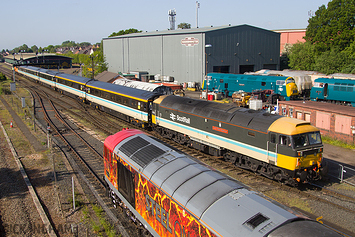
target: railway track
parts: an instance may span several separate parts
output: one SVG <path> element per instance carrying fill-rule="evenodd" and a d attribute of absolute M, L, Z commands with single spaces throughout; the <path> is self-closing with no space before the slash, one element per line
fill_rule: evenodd
<path fill-rule="evenodd" d="M 267 195 L 271 192 L 281 190 L 292 195 L 296 195 L 302 200 L 308 200 L 311 202 L 320 202 L 327 206 L 331 207 L 335 212 L 341 211 L 342 212 L 348 212 L 354 215 L 355 205 L 355 201 L 354 197 L 347 197 L 339 192 L 331 191 L 332 192 L 325 191 L 326 189 L 314 186 L 312 187 L 303 185 L 297 188 L 293 188 L 268 179 L 230 164 L 217 157 L 208 156 L 193 149 L 183 146 L 157 135 L 153 132 L 144 131 L 157 137 L 172 146 L 194 157 L 199 159 L 229 175 L 254 189 Z M 136 127 L 123 121 L 116 122 L 117 118 L 110 120 L 111 116 L 107 115 L 100 111 L 92 111 L 91 107 L 84 105 L 77 106 L 76 104 L 75 109 L 86 112 L 82 113 L 73 113 L 75 114 L 83 119 L 88 120 L 98 128 L 105 131 L 105 133 L 110 134 L 116 133 L 116 132 L 124 127 L 136 128 Z M 57 97 L 52 97 L 57 99 L 56 106 L 62 105 L 62 109 L 67 110 L 74 106 L 74 103 L 67 103 L 68 106 L 63 107 L 63 101 L 59 102 Z M 103 124 L 103 121 L 106 121 L 108 128 L 104 128 L 99 124 Z M 307 215 L 313 216 L 314 214 L 301 211 Z M 337 201 L 331 200 L 329 199 L 336 197 Z M 105 117 L 105 120 L 98 118 L 98 117 Z M 329 225 L 332 223 L 325 222 Z M 340 204 L 342 201 L 344 205 Z M 84 116 L 79 114 L 85 114 Z M 318 216 L 314 216 L 316 219 Z"/>
<path fill-rule="evenodd" d="M 118 227 L 122 236 L 134 236 L 134 227 L 128 218 L 126 218 L 125 213 L 113 209 L 110 200 L 105 195 L 105 183 L 103 179 L 104 174 L 103 167 L 103 159 L 100 151 L 103 151 L 103 144 L 90 136 L 70 122 L 63 118 L 53 103 L 49 98 L 45 98 L 41 96 L 36 92 L 34 92 L 37 99 L 40 103 L 44 118 L 51 127 L 51 133 L 54 137 L 58 137 L 63 142 L 73 155 L 71 161 L 82 173 L 82 177 L 89 186 L 95 197 L 111 219 L 114 224 Z M 93 148 L 93 144 L 96 143 Z"/>
<path fill-rule="evenodd" d="M 72 103 L 50 96 L 45 92 L 46 88 L 41 89 L 37 86 L 26 86 L 31 92 L 39 105 L 36 115 L 41 117 L 40 114 L 43 114 L 43 118 L 38 119 L 43 120 L 50 128 L 50 133 L 56 141 L 64 153 L 68 153 L 68 148 L 70 154 L 68 158 L 71 164 L 77 171 L 85 181 L 99 203 L 111 220 L 110 222 L 116 226 L 122 236 L 137 236 L 137 231 L 142 229 L 131 221 L 131 217 L 127 217 L 126 211 L 119 208 L 114 209 L 110 199 L 106 197 L 103 168 L 103 160 L 102 155 L 103 146 L 102 142 L 95 139 L 90 135 L 85 132 L 60 113 L 56 106 L 59 106 L 63 110 L 68 111 L 71 109 L 78 109 L 77 103 Z M 84 116 L 93 124 L 90 118 L 95 118 L 94 122 L 98 123 L 98 119 L 93 116 Z M 103 126 L 99 126 L 102 131 Z M 56 100 L 55 104 L 52 100 Z M 110 132 L 115 134 L 115 131 Z M 84 107 L 78 106 L 82 109 Z"/>

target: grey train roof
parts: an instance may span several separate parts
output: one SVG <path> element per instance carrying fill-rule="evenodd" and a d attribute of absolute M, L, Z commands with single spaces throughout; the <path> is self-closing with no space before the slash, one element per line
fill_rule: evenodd
<path fill-rule="evenodd" d="M 66 74 L 65 73 L 61 74 L 57 75 L 57 76 L 67 79 L 78 82 L 85 84 L 93 79 L 89 78 L 88 78 L 75 75 L 70 74 Z"/>
<path fill-rule="evenodd" d="M 60 77 L 85 84 L 92 79 L 78 76 L 77 75 L 73 75 L 60 72 L 52 70 L 45 69 L 31 66 L 21 66 L 22 68 L 26 68 L 31 70 L 36 71 L 47 74 L 52 76 L 56 76 Z"/>
<path fill-rule="evenodd" d="M 250 191 L 236 181 L 218 172 L 213 170 L 191 157 L 170 147 L 159 142 L 153 138 L 143 134 L 139 134 L 129 137 L 123 141 L 114 148 L 114 152 L 125 158 L 156 185 L 183 206 L 194 215 L 216 231 L 222 236 L 264 236 L 276 226 L 296 217 L 292 214 L 259 196 L 259 194 Z"/>
<path fill-rule="evenodd" d="M 180 97 L 171 95 L 165 98 L 160 104 L 162 106 L 183 112 L 188 113 L 195 115 L 209 118 L 219 120 L 219 121 L 229 123 L 248 128 L 258 130 L 266 133 L 270 125 L 276 120 L 282 116 L 278 115 L 274 115 L 263 111 L 259 111 L 238 107 L 233 104 L 224 104 L 207 101 L 203 100 L 187 98 L 188 97 Z"/>
<path fill-rule="evenodd" d="M 111 84 L 114 84 L 129 87 L 158 93 L 162 94 L 166 94 L 168 95 L 173 93 L 172 89 L 169 87 L 156 83 L 151 83 L 147 82 L 137 81 L 126 79 L 117 79 Z"/>
<path fill-rule="evenodd" d="M 42 68 L 40 68 L 32 66 L 21 66 L 21 68 L 30 69 L 28 70 L 36 71 L 42 73 L 44 73 L 49 75 L 56 76 L 54 75 L 64 74 L 64 73 L 56 71 L 46 69 Z"/>
<path fill-rule="evenodd" d="M 99 81 L 95 80 L 96 81 L 90 81 L 86 84 L 89 86 L 100 88 L 109 91 L 118 93 L 137 98 L 145 100 L 152 99 L 160 94 L 157 93 L 128 87 L 113 84 Z"/>

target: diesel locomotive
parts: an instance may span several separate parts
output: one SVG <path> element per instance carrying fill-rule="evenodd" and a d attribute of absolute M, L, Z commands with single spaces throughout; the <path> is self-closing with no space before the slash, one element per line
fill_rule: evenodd
<path fill-rule="evenodd" d="M 129 210 L 130 217 L 134 220 L 138 220 L 140 224 L 154 236 L 208 236 L 212 237 L 221 236 L 227 237 L 246 236 L 266 236 L 270 237 L 283 236 L 288 236 L 292 237 L 308 235 L 316 237 L 321 236 L 341 236 L 340 234 L 319 223 L 287 211 L 279 204 L 267 199 L 260 194 L 249 190 L 233 179 L 212 169 L 180 151 L 176 150 L 139 130 L 127 129 L 107 137 L 104 143 L 104 164 L 105 178 L 108 193 L 116 207 L 120 206 Z"/>
<path fill-rule="evenodd" d="M 354 95 L 355 87 L 355 80 L 349 79 L 324 78 L 323 78 L 318 78 L 314 80 L 314 84 L 311 90 L 310 99 L 314 101 L 324 101 L 351 106 L 355 107 L 355 93 Z"/>
<path fill-rule="evenodd" d="M 298 88 L 293 77 L 277 76 L 262 76 L 258 75 L 238 74 L 216 73 L 208 73 L 208 74 L 203 83 L 202 88 L 204 90 L 223 92 L 228 94 L 228 96 L 232 96 L 234 92 L 242 91 L 251 93 L 255 91 L 272 90 L 276 94 L 278 94 L 287 101 L 299 94 Z"/>
<path fill-rule="evenodd" d="M 80 77 L 27 66 L 16 67 L 17 72 L 25 75 L 40 83 L 49 86 L 58 91 L 80 99 L 99 109 L 107 112 L 127 121 L 145 128 L 153 129 L 164 137 L 195 148 L 202 151 L 222 158 L 240 167 L 251 170 L 273 179 L 292 185 L 296 185 L 301 182 L 320 178 L 326 174 L 326 168 L 322 164 L 323 147 L 319 130 L 307 122 L 259 111 L 242 108 L 229 104 L 223 104 L 171 95 L 164 95 L 132 88 L 121 86 Z"/>
<path fill-rule="evenodd" d="M 323 147 L 319 130 L 308 122 L 269 113 L 242 108 L 229 104 L 222 104 L 182 97 L 168 96 L 161 96 L 153 102 L 152 118 L 153 128 L 164 137 L 174 140 L 181 144 L 186 144 L 209 154 L 222 157 L 237 166 L 251 170 L 273 179 L 292 185 L 309 180 L 317 179 L 326 174 L 327 169 L 322 166 L 322 159 Z"/>

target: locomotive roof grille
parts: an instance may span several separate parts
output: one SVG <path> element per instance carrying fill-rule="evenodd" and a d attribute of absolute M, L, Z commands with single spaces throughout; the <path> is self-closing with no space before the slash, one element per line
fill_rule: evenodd
<path fill-rule="evenodd" d="M 135 153 L 133 155 L 131 158 L 133 160 L 144 168 L 153 160 L 158 157 L 166 153 L 162 150 L 154 145 L 151 144 L 141 149 Z"/>
<path fill-rule="evenodd" d="M 133 154 L 140 148 L 148 145 L 149 143 L 145 140 L 140 137 L 136 137 L 122 145 L 119 149 L 121 151 L 126 155 L 129 157 Z"/>
<path fill-rule="evenodd" d="M 123 144 L 119 149 L 119 150 L 129 157 L 143 168 L 147 166 L 151 161 L 165 153 L 165 151 L 161 149 L 154 145 L 150 144 L 145 140 L 140 137 L 136 137 Z"/>

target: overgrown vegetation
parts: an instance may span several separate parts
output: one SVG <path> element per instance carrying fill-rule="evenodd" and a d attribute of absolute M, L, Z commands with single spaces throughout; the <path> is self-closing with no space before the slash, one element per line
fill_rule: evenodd
<path fill-rule="evenodd" d="M 8 80 L 7 79 L 7 78 L 4 74 L 0 72 L 0 81 Z"/>
<path fill-rule="evenodd" d="M 107 221 L 105 217 L 104 218 L 104 213 L 101 207 L 97 205 L 92 205 L 92 209 L 97 217 L 97 221 L 93 220 L 96 219 L 90 216 L 90 212 L 88 207 L 84 208 L 83 210 L 84 218 L 87 223 L 91 225 L 92 231 L 99 236 L 105 236 L 112 237 L 117 236 L 113 226 L 109 223 Z"/>
<path fill-rule="evenodd" d="M 2 73 L 0 73 L 0 95 L 5 94 L 10 94 L 11 92 L 9 86 L 10 85 L 9 82 L 8 78 Z"/>
<path fill-rule="evenodd" d="M 326 143 L 331 145 L 340 147 L 350 149 L 355 149 L 355 146 L 353 145 L 351 145 L 343 141 L 332 138 L 331 138 L 328 136 L 322 136 L 322 139 L 323 143 Z"/>

